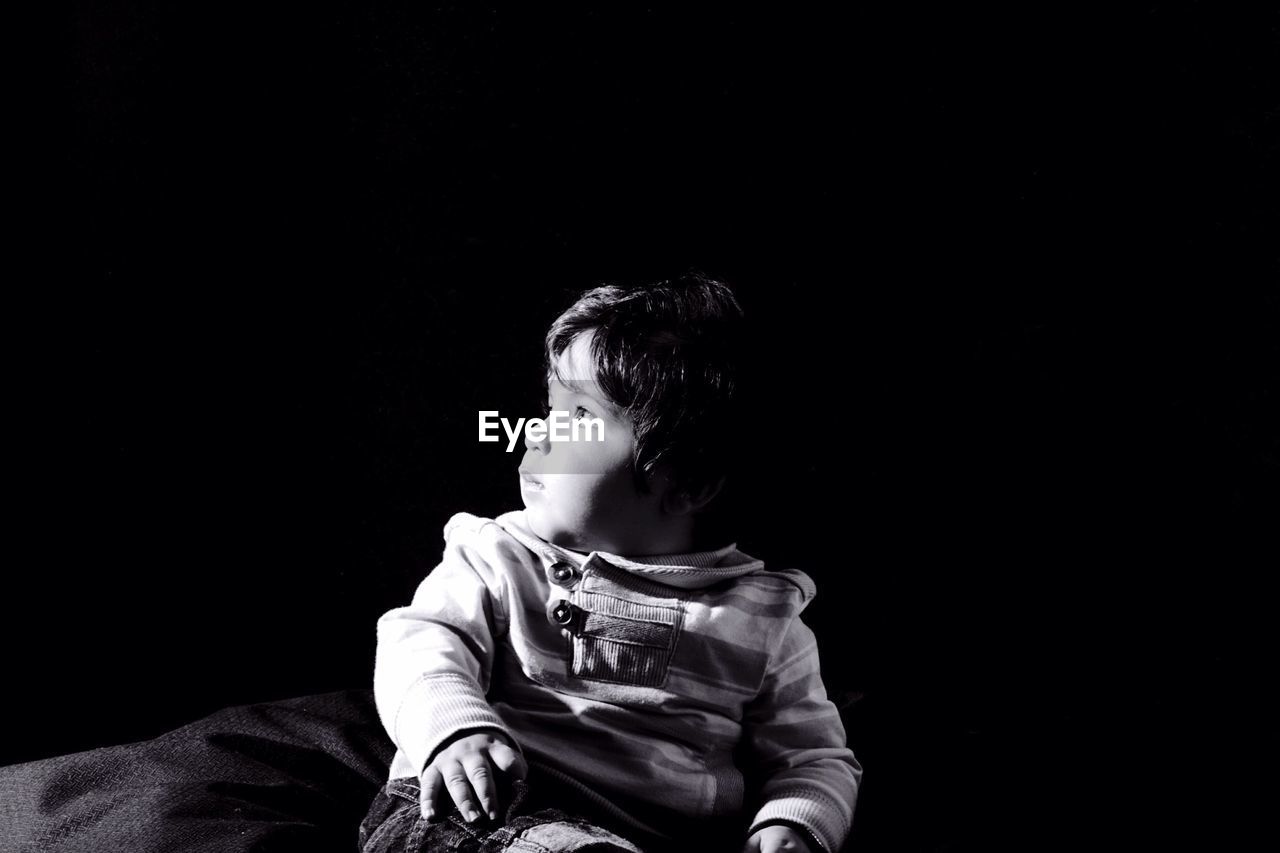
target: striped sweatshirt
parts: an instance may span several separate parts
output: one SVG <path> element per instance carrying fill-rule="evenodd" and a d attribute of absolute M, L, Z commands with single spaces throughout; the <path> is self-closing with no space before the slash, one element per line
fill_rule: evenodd
<path fill-rule="evenodd" d="M 821 681 L 816 639 L 799 615 L 816 593 L 810 577 L 797 570 L 771 571 L 732 545 L 714 551 L 631 559 L 603 552 L 580 553 L 560 548 L 531 533 L 520 510 L 490 520 L 460 513 L 446 524 L 444 559 L 419 585 L 410 605 L 385 612 L 378 622 L 374 690 L 377 712 L 397 748 L 389 777 L 419 776 L 437 751 L 460 733 L 489 728 L 501 732 L 533 763 L 643 833 L 670 838 L 690 822 L 748 816 L 747 834 L 769 822 L 786 822 L 803 828 L 828 853 L 839 850 L 849 831 L 862 769 L 847 745 L 842 722 Z"/>

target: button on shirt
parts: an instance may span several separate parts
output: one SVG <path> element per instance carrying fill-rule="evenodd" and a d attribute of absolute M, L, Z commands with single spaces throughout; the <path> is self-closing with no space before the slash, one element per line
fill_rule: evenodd
<path fill-rule="evenodd" d="M 572 586 L 578 573 L 572 564 L 565 562 L 555 562 L 551 564 L 549 571 L 552 582 L 565 587 Z"/>

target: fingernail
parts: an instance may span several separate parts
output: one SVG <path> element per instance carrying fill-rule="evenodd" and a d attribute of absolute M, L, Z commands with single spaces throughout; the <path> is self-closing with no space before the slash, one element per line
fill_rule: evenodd
<path fill-rule="evenodd" d="M 424 810 L 423 814 L 425 819 L 429 821 L 433 819 L 435 814 L 433 809 L 428 808 Z"/>
<path fill-rule="evenodd" d="M 496 810 L 490 809 L 488 816 L 490 820 L 496 820 L 497 815 Z"/>
<path fill-rule="evenodd" d="M 466 814 L 466 818 L 469 822 L 473 822 L 479 818 L 479 813 L 473 810 L 468 810 Z"/>

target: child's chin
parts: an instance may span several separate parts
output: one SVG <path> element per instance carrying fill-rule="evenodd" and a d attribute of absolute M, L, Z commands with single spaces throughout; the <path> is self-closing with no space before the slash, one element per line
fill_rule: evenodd
<path fill-rule="evenodd" d="M 566 536 L 562 528 L 547 517 L 543 507 L 538 506 L 536 500 L 531 502 L 526 499 L 526 508 L 525 519 L 530 531 L 544 541 L 564 547 L 570 547 L 566 543 L 573 538 Z"/>
<path fill-rule="evenodd" d="M 522 495 L 526 509 L 525 516 L 526 522 L 530 530 L 540 538 L 549 541 L 548 534 L 553 532 L 546 523 L 543 513 L 536 500 L 531 501 L 527 495 Z"/>

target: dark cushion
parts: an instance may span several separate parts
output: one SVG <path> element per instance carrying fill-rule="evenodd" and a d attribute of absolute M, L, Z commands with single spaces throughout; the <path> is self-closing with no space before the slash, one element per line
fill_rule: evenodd
<path fill-rule="evenodd" d="M 288 851 L 356 851 L 358 824 L 385 779 L 394 748 L 380 725 L 369 690 L 354 690 L 230 708 L 148 741 L 104 748 L 0 768 L 0 850 L 28 853 L 81 853 L 205 851 L 212 853 Z"/>

